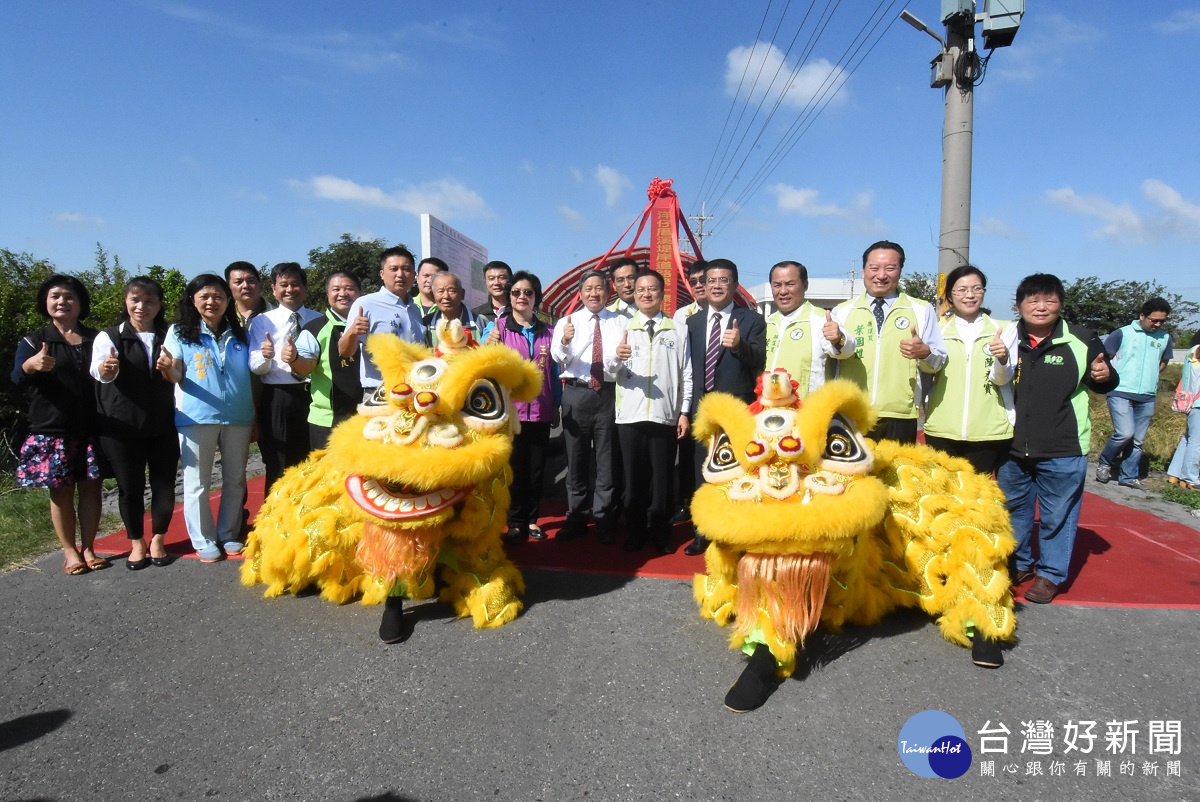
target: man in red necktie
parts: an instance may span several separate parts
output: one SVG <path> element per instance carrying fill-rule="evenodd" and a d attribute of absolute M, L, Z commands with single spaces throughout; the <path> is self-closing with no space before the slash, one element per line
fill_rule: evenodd
<path fill-rule="evenodd" d="M 603 308 L 608 296 L 608 277 L 600 271 L 589 271 L 581 278 L 580 289 L 582 307 L 556 323 L 550 355 L 560 365 L 563 384 L 562 413 L 568 468 L 566 483 L 568 505 L 567 520 L 556 538 L 569 539 L 584 536 L 590 511 L 596 522 L 598 539 L 606 544 L 614 541 L 617 513 L 614 497 L 613 452 L 616 437 L 614 399 L 614 384 L 618 362 L 615 351 L 624 334 L 625 319 Z"/>

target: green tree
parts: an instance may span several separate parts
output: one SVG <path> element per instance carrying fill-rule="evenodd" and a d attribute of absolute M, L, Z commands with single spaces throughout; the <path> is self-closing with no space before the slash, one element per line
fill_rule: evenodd
<path fill-rule="evenodd" d="M 390 246 L 384 239 L 358 240 L 348 233 L 343 233 L 339 240 L 325 247 L 319 247 L 310 251 L 307 272 L 309 291 L 308 306 L 319 311 L 327 309 L 324 286 L 328 276 L 337 270 L 347 270 L 357 276 L 362 284 L 364 293 L 373 292 L 380 288 L 380 254 Z"/>
<path fill-rule="evenodd" d="M 86 322 L 96 328 L 105 328 L 119 319 L 123 308 L 124 298 L 124 286 L 130 276 L 120 263 L 119 257 L 114 256 L 110 265 L 108 255 L 99 241 L 96 245 L 96 258 L 95 265 L 92 269 L 79 273 L 78 277 L 88 289 L 91 299 L 91 312 Z"/>
<path fill-rule="evenodd" d="M 14 467 L 18 449 L 24 437 L 25 415 L 27 404 L 23 392 L 7 379 L 13 365 L 18 343 L 25 334 L 41 327 L 48 321 L 38 312 L 37 291 L 41 283 L 56 271 L 52 263 L 25 253 L 18 254 L 6 249 L 0 249 L 0 364 L 3 368 L 5 379 L 0 382 L 0 468 L 8 470 Z"/>
<path fill-rule="evenodd" d="M 1171 314 L 1165 327 L 1173 336 L 1177 345 L 1185 348 L 1196 325 L 1196 320 L 1200 312 L 1200 304 L 1186 300 L 1176 293 L 1169 292 L 1157 281 L 1127 281 L 1115 280 L 1102 282 L 1095 275 L 1076 279 L 1064 285 L 1065 299 L 1063 314 L 1067 320 L 1092 329 L 1104 335 L 1137 319 L 1144 301 L 1154 297 L 1164 298 L 1171 306 Z"/>
<path fill-rule="evenodd" d="M 900 282 L 900 291 L 910 296 L 937 304 L 937 297 L 938 275 L 919 272 L 902 271 Z"/>
<path fill-rule="evenodd" d="M 178 306 L 189 280 L 176 268 L 167 269 L 160 265 L 153 265 L 146 269 L 146 275 L 155 280 L 163 287 L 165 313 L 168 321 L 175 321 L 178 311 Z"/>

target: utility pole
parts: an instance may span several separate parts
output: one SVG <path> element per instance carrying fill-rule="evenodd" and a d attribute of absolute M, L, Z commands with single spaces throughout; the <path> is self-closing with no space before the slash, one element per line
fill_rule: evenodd
<path fill-rule="evenodd" d="M 702 202 L 702 209 L 700 215 L 689 215 L 688 219 L 698 224 L 695 233 L 697 243 L 702 251 L 705 236 L 711 236 L 711 232 L 705 232 L 705 223 L 714 219 L 713 216 L 706 215 L 706 202 Z"/>
<path fill-rule="evenodd" d="M 927 33 L 941 44 L 943 50 L 932 61 L 931 87 L 944 90 L 943 159 L 938 268 L 938 293 L 943 292 L 946 274 L 956 268 L 969 263 L 972 178 L 974 88 L 986 63 L 979 60 L 975 44 L 975 28 L 977 21 L 982 21 L 984 46 L 990 49 L 1011 45 L 1024 12 L 1024 0 L 981 0 L 985 11 L 977 16 L 975 0 L 942 0 L 941 6 L 946 35 L 945 40 L 905 9 L 899 17 L 919 31 Z"/>

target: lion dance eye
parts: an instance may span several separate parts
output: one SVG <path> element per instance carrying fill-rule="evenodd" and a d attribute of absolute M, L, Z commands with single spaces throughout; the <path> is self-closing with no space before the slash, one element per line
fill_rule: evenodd
<path fill-rule="evenodd" d="M 855 436 L 852 426 L 840 416 L 835 416 L 831 421 L 828 429 L 826 445 L 823 458 L 831 461 L 851 463 L 859 462 L 868 456 Z"/>
<path fill-rule="evenodd" d="M 504 417 L 505 413 L 504 398 L 498 386 L 490 380 L 484 379 L 476 382 L 469 392 L 462 410 L 464 414 L 482 421 L 495 421 Z"/>
<path fill-rule="evenodd" d="M 734 449 L 727 435 L 723 432 L 711 439 L 708 457 L 701 470 L 707 481 L 723 481 L 741 472 Z"/>

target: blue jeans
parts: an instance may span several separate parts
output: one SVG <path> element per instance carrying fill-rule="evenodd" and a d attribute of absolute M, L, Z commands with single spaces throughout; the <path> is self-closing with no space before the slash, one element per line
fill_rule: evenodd
<path fill-rule="evenodd" d="M 1032 539 L 1035 507 L 1040 508 L 1039 557 L 1036 567 L 1037 574 L 1057 584 L 1063 583 L 1067 577 L 1076 534 L 1087 470 L 1087 456 L 1045 459 L 1010 459 L 997 469 L 997 483 L 1005 494 L 1016 541 L 1015 559 L 1017 571 L 1033 568 Z"/>
<path fill-rule="evenodd" d="M 1119 481 L 1130 481 L 1139 478 L 1143 444 L 1155 410 L 1155 399 L 1136 401 L 1110 395 L 1106 398 L 1114 429 L 1100 456 L 1100 463 L 1111 467 L 1117 462 L 1126 445 L 1132 441 L 1132 447 L 1129 454 L 1122 463 L 1118 477 Z"/>
<path fill-rule="evenodd" d="M 1168 475 L 1190 484 L 1200 484 L 1200 408 L 1192 408 L 1187 415 L 1187 429 L 1176 449 L 1167 471 Z"/>

